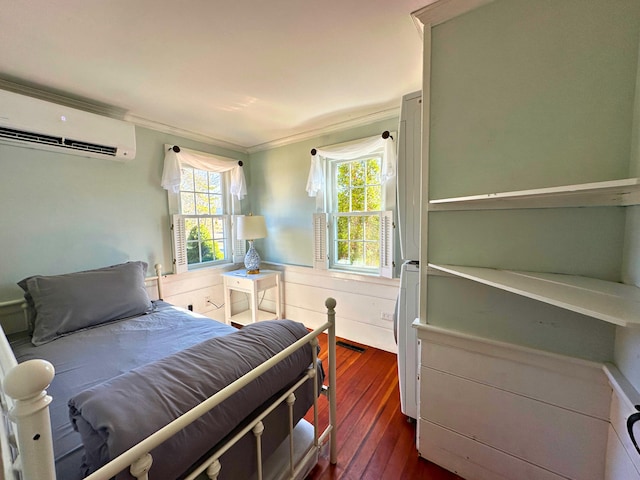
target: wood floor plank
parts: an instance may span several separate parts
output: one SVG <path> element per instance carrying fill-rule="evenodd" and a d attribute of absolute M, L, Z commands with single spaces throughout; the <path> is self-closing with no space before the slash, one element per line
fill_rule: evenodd
<path fill-rule="evenodd" d="M 331 465 L 324 454 L 306 480 L 370 480 L 393 479 L 462 480 L 458 476 L 418 456 L 415 444 L 415 422 L 407 422 L 407 418 L 401 413 L 398 384 L 396 355 L 352 342 L 345 342 L 364 349 L 362 353 L 343 347 L 337 346 L 337 357 L 336 386 L 338 426 L 338 465 Z M 318 412 L 321 428 L 328 423 L 328 402 L 322 398 Z M 319 356 L 326 363 L 326 335 L 320 337 L 321 352 Z M 305 418 L 309 419 L 313 417 L 310 412 Z"/>

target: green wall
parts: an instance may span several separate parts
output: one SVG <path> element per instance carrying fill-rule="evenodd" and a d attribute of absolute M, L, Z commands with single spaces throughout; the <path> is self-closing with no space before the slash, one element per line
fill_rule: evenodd
<path fill-rule="evenodd" d="M 386 130 L 397 131 L 398 117 L 323 135 L 304 141 L 248 155 L 136 126 L 137 153 L 135 160 L 125 163 L 0 144 L 0 204 L 3 208 L 0 242 L 0 302 L 20 298 L 22 293 L 15 283 L 26 276 L 38 274 L 49 275 L 94 268 L 130 260 L 144 260 L 151 265 L 161 262 L 166 272 L 171 272 L 171 240 L 166 191 L 160 187 L 164 156 L 164 144 L 174 144 L 243 160 L 249 194 L 242 203 L 243 212 L 265 215 L 270 237 L 255 242 L 263 259 L 278 263 L 312 266 L 312 214 L 315 210 L 315 198 L 309 198 L 305 190 L 310 160 L 309 152 L 312 147 L 329 145 L 374 135 Z"/>
<path fill-rule="evenodd" d="M 638 20 L 640 3 L 635 0 L 506 0 L 498 0 L 433 29 L 431 122 L 430 199 L 596 181 L 627 177 L 629 170 L 631 132 L 638 52 Z"/>
<path fill-rule="evenodd" d="M 48 275 L 93 268 L 131 260 L 144 260 L 151 265 L 162 262 L 165 271 L 171 271 L 171 242 L 166 191 L 160 187 L 164 156 L 164 143 L 173 144 L 245 160 L 246 155 L 136 126 L 137 153 L 135 160 L 125 163 L 0 144 L 0 203 L 2 207 L 0 245 L 0 301 L 17 299 L 23 293 L 15 283 L 28 275 L 41 274 Z"/>
<path fill-rule="evenodd" d="M 277 263 L 308 266 L 313 266 L 313 242 L 312 215 L 316 210 L 316 199 L 307 195 L 306 186 L 310 163 L 310 150 L 315 147 L 321 147 L 354 140 L 379 134 L 385 130 L 394 131 L 398 128 L 398 117 L 328 134 L 284 146 L 253 153 L 249 165 L 251 180 L 249 187 L 250 207 L 254 214 L 265 215 L 269 238 L 254 243 L 262 258 Z"/>
<path fill-rule="evenodd" d="M 431 102 L 429 168 L 429 199 L 508 191 L 618 179 L 637 173 L 637 101 L 638 43 L 640 39 L 640 3 L 636 0 L 536 0 L 497 0 L 432 29 Z M 430 262 L 583 275 L 611 281 L 639 278 L 637 265 L 640 232 L 637 208 L 598 207 L 448 212 L 429 213 L 428 258 Z M 622 371 L 640 387 L 640 353 L 640 336 L 604 322 L 464 280 L 429 276 L 427 293 L 428 323 L 519 344 L 598 361 L 619 361 Z"/>

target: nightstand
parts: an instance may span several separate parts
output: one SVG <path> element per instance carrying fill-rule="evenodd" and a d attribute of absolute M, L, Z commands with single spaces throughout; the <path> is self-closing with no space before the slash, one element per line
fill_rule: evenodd
<path fill-rule="evenodd" d="M 282 319 L 281 282 L 282 272 L 270 270 L 262 270 L 257 274 L 247 274 L 245 269 L 227 272 L 222 274 L 224 286 L 225 310 L 225 321 L 228 325 L 232 322 L 244 325 L 264 320 Z M 247 293 L 250 297 L 249 304 L 249 309 L 238 313 L 232 316 L 231 303 L 231 290 Z M 275 288 L 275 295 L 276 313 L 270 312 L 259 309 L 259 302 L 258 298 L 259 294 L 271 288 Z"/>

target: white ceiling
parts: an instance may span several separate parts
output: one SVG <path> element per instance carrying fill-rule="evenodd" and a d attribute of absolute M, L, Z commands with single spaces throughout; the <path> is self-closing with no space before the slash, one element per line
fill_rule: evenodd
<path fill-rule="evenodd" d="M 137 124 L 166 125 L 231 146 L 248 149 L 301 137 L 344 122 L 351 123 L 367 118 L 381 118 L 397 113 L 401 96 L 421 88 L 422 40 L 409 14 L 434 0 L 193 0 L 183 1 L 151 0 L 0 0 L 0 79 L 116 108 Z"/>

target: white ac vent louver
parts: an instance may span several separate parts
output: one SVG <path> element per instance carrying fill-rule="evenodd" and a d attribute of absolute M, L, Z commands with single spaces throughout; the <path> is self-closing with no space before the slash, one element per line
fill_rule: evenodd
<path fill-rule="evenodd" d="M 96 158 L 105 158 L 120 161 L 127 161 L 136 157 L 135 127 L 129 123 L 14 93 L 0 90 L 0 142 L 34 148 Z"/>

